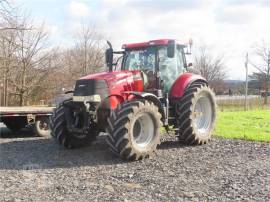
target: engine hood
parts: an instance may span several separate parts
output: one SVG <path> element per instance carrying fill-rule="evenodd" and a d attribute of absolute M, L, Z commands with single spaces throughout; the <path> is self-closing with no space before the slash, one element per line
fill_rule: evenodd
<path fill-rule="evenodd" d="M 108 108 L 107 98 L 109 97 L 109 108 L 114 109 L 125 99 L 130 99 L 129 95 L 125 93 L 132 91 L 139 92 L 143 92 L 144 87 L 144 83 L 142 75 L 140 70 L 121 70 L 123 71 L 104 72 L 85 76 L 76 81 L 76 87 L 75 85 L 74 95 L 83 96 L 99 95 L 104 105 Z"/>
<path fill-rule="evenodd" d="M 133 77 L 135 75 L 141 74 L 140 73 L 140 71 L 136 70 L 132 71 L 128 70 L 122 70 L 122 71 L 104 72 L 93 74 L 88 75 L 81 78 L 78 80 L 104 80 L 109 84 L 113 82 L 115 82 L 119 81 L 123 79 L 128 79 L 126 78 Z"/>
<path fill-rule="evenodd" d="M 106 84 L 107 83 L 109 95 L 115 94 L 120 95 L 124 92 L 129 91 L 143 92 L 143 80 L 142 75 L 140 70 L 123 70 L 121 71 L 105 72 L 94 74 L 88 75 L 77 80 L 77 83 L 83 82 L 87 82 L 90 89 L 91 88 L 95 88 L 95 90 L 98 86 L 102 86 L 101 84 L 99 85 L 98 83 L 102 83 L 103 80 Z M 99 87 L 100 89 L 104 89 L 104 87 Z M 90 84 L 91 82 L 95 84 Z M 86 89 L 86 91 L 90 91 L 88 90 Z"/>

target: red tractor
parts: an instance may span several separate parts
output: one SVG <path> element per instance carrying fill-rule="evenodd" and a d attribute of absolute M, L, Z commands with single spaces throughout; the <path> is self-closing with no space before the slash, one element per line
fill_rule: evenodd
<path fill-rule="evenodd" d="M 163 39 L 140 43 L 127 44 L 123 45 L 123 51 L 113 51 L 111 44 L 108 42 L 110 47 L 106 51 L 106 61 L 109 71 L 85 76 L 76 81 L 72 99 L 66 100 L 56 109 L 51 117 L 50 126 L 52 130 L 52 136 L 62 145 L 67 148 L 74 148 L 90 143 L 101 131 L 108 134 L 106 138 L 109 148 L 123 159 L 130 160 L 137 160 L 149 157 L 155 152 L 157 146 L 160 142 L 160 127 L 164 126 L 168 131 L 173 130 L 181 142 L 191 145 L 198 145 L 207 143 L 210 139 L 216 117 L 216 105 L 214 95 L 207 82 L 204 78 L 197 74 L 189 73 L 184 51 L 188 46 L 179 43 L 175 40 Z M 115 54 L 121 54 L 121 70 L 115 70 L 117 63 L 113 63 Z"/>

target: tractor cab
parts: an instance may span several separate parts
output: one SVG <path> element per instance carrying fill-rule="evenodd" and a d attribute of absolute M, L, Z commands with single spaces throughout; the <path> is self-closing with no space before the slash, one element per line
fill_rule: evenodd
<path fill-rule="evenodd" d="M 121 70 L 141 70 L 144 82 L 144 87 L 145 91 L 151 92 L 155 94 L 154 91 L 158 89 L 162 90 L 165 93 L 169 93 L 170 90 L 174 82 L 179 76 L 185 72 L 185 68 L 187 67 L 184 49 L 188 46 L 178 43 L 174 40 L 166 39 L 162 39 L 160 40 L 153 40 L 148 42 L 128 44 L 125 44 L 121 47 L 125 50 L 122 52 L 123 56 Z M 112 56 L 107 57 L 112 59 Z"/>
<path fill-rule="evenodd" d="M 157 40 L 144 43 L 129 44 L 123 45 L 125 52 L 124 59 L 122 65 L 122 70 L 141 70 L 143 74 L 145 89 L 161 89 L 165 92 L 169 92 L 173 83 L 185 70 L 186 63 L 184 51 L 185 45 L 175 43 L 175 40 L 170 40 L 164 39 L 162 40 Z"/>

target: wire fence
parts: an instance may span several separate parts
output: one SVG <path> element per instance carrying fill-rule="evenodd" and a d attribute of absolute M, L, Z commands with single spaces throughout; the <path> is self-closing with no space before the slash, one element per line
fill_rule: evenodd
<path fill-rule="evenodd" d="M 245 96 L 231 96 L 225 95 L 223 96 L 216 96 L 216 98 L 219 110 L 224 111 L 240 111 L 245 110 Z M 268 103 L 266 106 L 264 103 L 264 98 L 260 96 L 254 95 L 249 95 L 247 98 L 248 110 L 259 109 L 270 109 L 270 103 Z M 269 102 L 270 102 L 270 96 L 269 98 Z"/>
<path fill-rule="evenodd" d="M 218 109 L 221 111 L 241 111 L 245 110 L 245 96 L 238 96 L 221 95 L 217 96 L 216 95 L 217 106 L 218 104 Z M 267 105 L 264 104 L 264 99 L 262 96 L 254 95 L 249 95 L 248 98 L 248 110 L 259 109 L 270 109 L 270 97 Z M 40 100 L 28 102 L 27 101 L 26 106 L 56 106 L 58 102 L 59 103 L 65 99 L 67 99 L 67 97 L 65 97 L 61 96 L 61 97 L 53 99 L 54 100 Z"/>

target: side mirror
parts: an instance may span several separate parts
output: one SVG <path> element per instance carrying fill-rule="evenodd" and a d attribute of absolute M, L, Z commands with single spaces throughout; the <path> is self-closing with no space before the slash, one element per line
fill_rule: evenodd
<path fill-rule="evenodd" d="M 167 48 L 167 56 L 170 58 L 174 58 L 175 52 L 175 41 L 174 40 L 170 40 L 168 43 Z"/>
<path fill-rule="evenodd" d="M 109 48 L 110 49 L 106 49 L 105 56 L 106 63 L 108 67 L 109 67 L 112 62 L 113 56 L 113 50 Z"/>
<path fill-rule="evenodd" d="M 113 61 L 113 50 L 110 42 L 108 40 L 107 42 L 109 46 L 108 50 L 107 48 L 105 54 L 105 58 L 107 66 L 109 69 L 109 71 L 112 71 Z"/>

